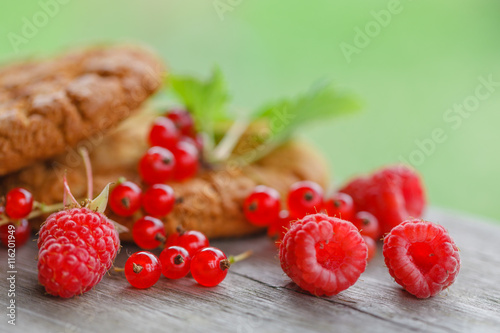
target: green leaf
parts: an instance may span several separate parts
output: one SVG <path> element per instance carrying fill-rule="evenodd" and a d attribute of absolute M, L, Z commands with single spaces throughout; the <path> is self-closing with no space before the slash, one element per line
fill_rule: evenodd
<path fill-rule="evenodd" d="M 308 123 L 345 114 L 352 113 L 360 109 L 360 104 L 354 96 L 349 94 L 339 92 L 329 83 L 324 83 L 312 87 L 307 93 L 292 99 L 284 99 L 268 104 L 254 113 L 254 119 L 267 119 L 271 132 L 271 136 L 268 140 L 275 144 L 287 140 L 298 128 L 303 126 Z"/>
<path fill-rule="evenodd" d="M 229 96 L 224 78 L 220 69 L 216 67 L 209 78 L 204 81 L 194 77 L 188 76 L 176 76 L 174 75 L 169 78 L 169 83 L 176 94 L 181 100 L 186 107 L 193 115 L 196 122 L 197 129 L 208 134 L 213 138 L 213 127 L 216 122 L 228 119 L 227 112 L 227 104 L 229 100 Z"/>

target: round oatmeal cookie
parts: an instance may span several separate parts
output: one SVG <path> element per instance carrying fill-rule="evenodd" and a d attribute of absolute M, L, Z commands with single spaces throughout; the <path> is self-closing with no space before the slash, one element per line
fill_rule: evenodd
<path fill-rule="evenodd" d="M 16 64 L 0 69 L 0 176 L 31 164 L 60 154 L 72 147 L 82 140 L 94 136 L 103 134 L 106 130 L 127 117 L 135 110 L 154 92 L 160 87 L 164 70 L 162 63 L 152 52 L 135 46 L 109 46 L 74 51 L 53 59 Z"/>

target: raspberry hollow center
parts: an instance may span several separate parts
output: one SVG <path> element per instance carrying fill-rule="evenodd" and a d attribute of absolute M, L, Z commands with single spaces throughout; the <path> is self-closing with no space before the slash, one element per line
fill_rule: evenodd
<path fill-rule="evenodd" d="M 424 242 L 418 242 L 411 245 L 408 250 L 408 254 L 410 258 L 415 265 L 422 273 L 427 274 L 438 261 L 438 259 L 433 250 L 429 244 Z"/>
<path fill-rule="evenodd" d="M 335 270 L 339 268 L 345 260 L 346 254 L 339 243 L 335 242 L 322 241 L 315 244 L 317 262 L 326 269 L 331 270 Z"/>

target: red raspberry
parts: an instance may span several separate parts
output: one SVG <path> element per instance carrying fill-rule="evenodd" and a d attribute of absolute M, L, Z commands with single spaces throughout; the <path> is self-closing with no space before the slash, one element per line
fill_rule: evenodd
<path fill-rule="evenodd" d="M 299 287 L 317 296 L 325 295 L 329 296 L 337 294 L 354 284 L 366 267 L 368 251 L 365 242 L 356 228 L 352 223 L 334 217 L 330 217 L 324 214 L 315 214 L 307 216 L 291 225 L 280 246 L 280 260 L 282 269 Z"/>
<path fill-rule="evenodd" d="M 40 229 L 38 243 L 39 250 L 38 269 L 39 282 L 43 285 L 49 294 L 66 298 L 81 294 L 89 290 L 99 282 L 112 265 L 120 245 L 118 234 L 109 219 L 101 213 L 85 208 L 74 208 L 54 213 L 49 216 Z"/>
<path fill-rule="evenodd" d="M 383 254 L 390 274 L 395 280 L 399 284 L 410 293 L 419 298 L 426 298 L 434 296 L 451 285 L 455 280 L 460 268 L 460 257 L 457 247 L 444 227 L 424 220 L 413 219 L 405 221 L 393 229 L 384 239 Z"/>
<path fill-rule="evenodd" d="M 398 165 L 385 168 L 376 172 L 368 178 L 359 178 L 352 181 L 342 188 L 340 191 L 348 194 L 353 198 L 357 211 L 367 211 L 373 214 L 378 219 L 382 233 L 388 233 L 393 228 L 409 217 L 421 217 L 426 204 L 424 188 L 420 176 L 412 169 L 403 165 Z"/>

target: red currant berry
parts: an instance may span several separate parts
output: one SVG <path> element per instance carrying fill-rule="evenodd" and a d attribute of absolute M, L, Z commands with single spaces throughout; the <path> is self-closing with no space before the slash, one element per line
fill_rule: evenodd
<path fill-rule="evenodd" d="M 301 181 L 292 185 L 289 192 L 287 201 L 290 214 L 295 218 L 302 218 L 308 214 L 314 214 L 318 212 L 322 209 L 323 195 L 323 190 L 319 184 L 311 181 Z"/>
<path fill-rule="evenodd" d="M 172 121 L 182 134 L 182 135 L 194 137 L 195 134 L 194 123 L 193 119 L 190 113 L 185 110 L 175 109 L 169 111 L 165 116 Z"/>
<path fill-rule="evenodd" d="M 367 236 L 373 239 L 376 239 L 380 237 L 380 229 L 378 221 L 376 217 L 372 214 L 364 211 L 357 212 L 352 222 L 358 229 L 362 235 Z"/>
<path fill-rule="evenodd" d="M 156 248 L 165 242 L 166 236 L 165 232 L 164 225 L 159 219 L 149 216 L 144 216 L 144 217 L 136 221 L 133 226 L 132 231 L 132 236 L 135 243 L 140 247 L 144 249 L 154 249 Z"/>
<path fill-rule="evenodd" d="M 149 184 L 163 183 L 171 179 L 173 175 L 175 166 L 175 159 L 173 154 L 167 149 L 160 147 L 151 147 L 141 159 L 139 163 L 139 172 L 143 181 Z"/>
<path fill-rule="evenodd" d="M 126 217 L 134 214 L 141 206 L 141 199 L 142 191 L 139 186 L 134 183 L 129 181 L 124 182 L 119 184 L 114 187 L 109 196 L 109 203 L 112 211 L 118 215 Z"/>
<path fill-rule="evenodd" d="M 213 287 L 221 283 L 225 278 L 229 269 L 230 263 L 225 254 L 221 250 L 212 247 L 208 247 L 195 254 L 191 261 L 191 265 L 190 267 L 193 278 L 201 285 L 208 287 Z"/>
<path fill-rule="evenodd" d="M 9 239 L 15 243 L 15 247 L 20 247 L 26 243 L 30 237 L 31 231 L 31 227 L 27 219 L 20 219 L 17 226 L 12 223 L 5 224 L 0 226 L 0 242 L 5 246 L 9 246 Z"/>
<path fill-rule="evenodd" d="M 31 213 L 33 206 L 33 197 L 31 193 L 27 190 L 23 188 L 14 188 L 7 193 L 6 197 L 5 208 L 5 212 L 8 217 L 12 219 L 20 219 L 25 218 Z"/>
<path fill-rule="evenodd" d="M 284 236 L 290 227 L 291 223 L 292 223 L 293 219 L 287 210 L 282 210 L 279 214 L 279 218 L 270 224 L 267 232 L 268 236 L 272 238 L 275 242 L 275 243 L 278 248 L 281 241 L 282 241 Z"/>
<path fill-rule="evenodd" d="M 179 141 L 180 137 L 180 131 L 175 125 L 173 121 L 165 117 L 158 117 L 154 122 L 150 131 L 149 136 L 149 142 L 151 146 L 158 146 L 169 149 L 173 149 Z"/>
<path fill-rule="evenodd" d="M 368 249 L 368 253 L 367 260 L 368 262 L 372 260 L 375 257 L 377 250 L 376 242 L 370 237 L 363 235 L 362 236 Z"/>
<path fill-rule="evenodd" d="M 143 197 L 143 206 L 147 213 L 155 217 L 161 217 L 165 216 L 171 212 L 174 206 L 175 202 L 175 198 L 173 189 L 170 186 L 162 184 L 155 184 L 148 189 L 145 193 Z"/>
<path fill-rule="evenodd" d="M 173 246 L 167 248 L 162 251 L 159 258 L 161 263 L 162 268 L 162 272 L 164 276 L 170 279 L 178 279 L 186 276 L 190 272 L 190 267 L 191 259 L 187 250 L 181 247 L 177 246 Z"/>
<path fill-rule="evenodd" d="M 209 246 L 209 242 L 206 236 L 202 233 L 198 231 L 192 230 L 187 231 L 182 231 L 171 234 L 168 238 L 166 243 L 166 247 L 177 246 L 181 247 L 187 250 L 191 257 L 200 250 L 204 248 Z"/>
<path fill-rule="evenodd" d="M 352 221 L 355 213 L 355 209 L 352 197 L 349 195 L 341 192 L 337 192 L 332 195 L 325 200 L 323 204 L 323 207 L 328 215 L 340 218 L 347 221 Z"/>
<path fill-rule="evenodd" d="M 147 251 L 143 251 L 132 254 L 127 260 L 124 269 L 125 276 L 128 281 L 134 288 L 144 289 L 153 286 L 159 279 L 161 275 L 161 265 L 157 257 L 153 254 Z"/>
<path fill-rule="evenodd" d="M 260 185 L 255 187 L 252 193 L 248 196 L 244 202 L 243 207 L 244 214 L 248 221 L 257 226 L 267 226 L 278 219 L 281 207 L 280 202 L 280 196 L 279 192 L 272 188 L 262 185 Z"/>
<path fill-rule="evenodd" d="M 187 179 L 191 178 L 195 176 L 198 170 L 199 166 L 199 154 L 198 150 L 196 146 L 186 141 L 180 141 L 177 145 L 173 151 L 174 156 L 176 161 L 176 166 L 174 170 L 173 179 L 177 181 L 183 181 Z"/>

